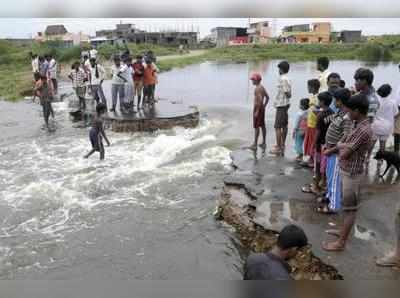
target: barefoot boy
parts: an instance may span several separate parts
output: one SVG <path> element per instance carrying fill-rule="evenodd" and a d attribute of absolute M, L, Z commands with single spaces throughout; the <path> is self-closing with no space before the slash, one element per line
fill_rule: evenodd
<path fill-rule="evenodd" d="M 269 97 L 264 87 L 261 83 L 262 78 L 260 74 L 257 73 L 252 75 L 250 79 L 256 87 L 255 88 L 254 99 L 253 120 L 253 124 L 255 131 L 255 138 L 253 143 L 250 148 L 253 150 L 257 150 L 258 139 L 259 137 L 260 127 L 262 131 L 263 142 L 260 146 L 264 151 L 266 147 L 266 137 L 265 114 L 265 108 L 269 101 Z M 265 102 L 264 100 L 265 97 Z"/>

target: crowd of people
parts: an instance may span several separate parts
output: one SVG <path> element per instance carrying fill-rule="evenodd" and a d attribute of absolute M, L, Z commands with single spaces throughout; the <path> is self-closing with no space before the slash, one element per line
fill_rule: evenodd
<path fill-rule="evenodd" d="M 113 63 L 108 73 L 103 65 L 98 61 L 98 52 L 93 46 L 90 51 L 86 51 L 82 52 L 81 60 L 73 63 L 71 67 L 71 71 L 68 76 L 72 83 L 73 88 L 79 101 L 79 110 L 86 110 L 86 98 L 90 93 L 97 104 L 102 103 L 107 107 L 108 106 L 106 96 L 103 89 L 103 82 L 107 77 L 107 73 L 111 74 L 111 98 L 112 105 L 108 111 L 115 112 L 119 102 L 119 110 L 123 113 L 135 113 L 145 107 L 154 105 L 156 101 L 155 96 L 155 90 L 158 82 L 157 75 L 159 70 L 156 64 L 156 58 L 151 50 L 142 55 L 136 55 L 134 62 L 129 50 L 113 55 Z M 34 94 L 33 99 L 39 98 L 43 109 L 43 115 L 47 128 L 50 115 L 55 116 L 51 105 L 53 98 L 58 93 L 58 65 L 54 56 L 50 54 L 43 56 L 31 53 L 32 70 L 34 81 Z M 137 100 L 135 105 L 135 96 Z"/>
<path fill-rule="evenodd" d="M 155 97 L 155 89 L 157 82 L 157 74 L 159 70 L 155 64 L 156 60 L 153 53 L 150 51 L 143 55 L 136 55 L 136 60 L 134 61 L 128 50 L 120 54 L 115 54 L 113 58 L 113 64 L 110 71 L 112 77 L 111 86 L 111 93 L 112 105 L 109 111 L 115 112 L 119 101 L 119 110 L 123 113 L 134 113 L 146 106 L 152 106 L 156 102 Z M 93 50 L 83 54 L 82 61 L 77 61 L 71 66 L 72 70 L 69 76 L 72 82 L 75 91 L 80 103 L 80 109 L 85 109 L 85 94 L 89 91 L 97 103 L 102 103 L 107 106 L 107 101 L 102 87 L 103 81 L 107 78 L 107 73 L 105 69 L 99 62 L 97 58 L 97 51 Z M 137 99 L 137 111 L 135 108 L 135 96 Z"/>
<path fill-rule="evenodd" d="M 336 237 L 335 241 L 321 243 L 325 251 L 343 251 L 350 236 L 360 204 L 360 191 L 362 180 L 368 172 L 370 159 L 375 145 L 379 141 L 379 147 L 375 156 L 378 166 L 378 174 L 383 160 L 388 156 L 400 163 L 400 88 L 395 94 L 389 84 L 384 84 L 376 90 L 373 86 L 374 73 L 369 68 L 358 68 L 354 74 L 354 85 L 346 89 L 346 83 L 338 73 L 329 71 L 329 59 L 321 56 L 317 61 L 317 68 L 320 73 L 319 78 L 307 80 L 309 96 L 299 101 L 299 109 L 293 126 L 294 150 L 297 154 L 296 162 L 305 167 L 312 169 L 312 182 L 302 187 L 303 192 L 315 195 L 317 205 L 316 212 L 326 214 L 343 213 L 343 220 L 339 230 L 326 230 L 327 233 Z M 284 259 L 291 257 L 290 249 L 298 249 L 308 244 L 304 233 L 299 227 L 292 226 L 283 230 L 278 240 L 277 248 L 268 254 L 259 254 L 248 258 L 245 267 L 245 279 L 287 279 Z M 289 76 L 290 64 L 285 60 L 278 64 L 279 75 L 277 94 L 273 101 L 273 105 L 276 110 L 274 127 L 276 136 L 276 143 L 269 153 L 274 156 L 285 156 L 286 140 L 288 132 L 289 109 L 291 104 L 292 94 L 291 82 Z M 269 95 L 261 83 L 262 79 L 261 74 L 255 73 L 249 78 L 255 86 L 255 94 L 253 114 L 253 124 L 255 131 L 255 140 L 249 149 L 256 150 L 259 146 L 265 151 L 266 143 L 265 110 L 269 101 Z M 376 260 L 378 266 L 400 266 L 400 209 L 396 210 L 397 247 L 394 253 Z M 389 152 L 386 141 L 393 135 L 394 149 Z M 260 130 L 263 137 L 262 143 L 258 146 Z"/>
<path fill-rule="evenodd" d="M 111 77 L 111 93 L 112 105 L 109 111 L 115 113 L 119 101 L 119 109 L 121 113 L 134 113 L 147 107 L 152 107 L 156 103 L 155 94 L 155 89 L 158 82 L 157 77 L 159 70 L 155 63 L 156 59 L 152 51 L 148 51 L 143 55 L 136 55 L 136 60 L 134 61 L 128 49 L 123 52 L 113 55 L 113 64 L 110 69 Z M 71 71 L 68 76 L 79 102 L 79 110 L 82 111 L 86 110 L 86 104 L 87 94 L 91 94 L 96 103 L 96 110 L 89 135 L 92 149 L 85 157 L 86 159 L 96 151 L 100 152 L 100 159 L 104 159 L 104 154 L 103 137 L 109 146 L 110 144 L 103 129 L 103 116 L 107 112 L 108 108 L 107 100 L 103 88 L 103 83 L 107 76 L 106 69 L 99 63 L 96 49 L 94 47 L 89 51 L 82 52 L 81 60 L 73 63 L 71 67 Z M 38 97 L 43 110 L 43 115 L 46 128 L 50 130 L 49 123 L 50 116 L 54 117 L 54 111 L 52 107 L 52 102 L 57 92 L 58 87 L 57 76 L 57 63 L 54 57 L 50 54 L 43 57 L 31 53 L 32 67 L 34 82 L 34 92 L 33 100 Z M 135 105 L 135 97 L 138 99 Z"/>

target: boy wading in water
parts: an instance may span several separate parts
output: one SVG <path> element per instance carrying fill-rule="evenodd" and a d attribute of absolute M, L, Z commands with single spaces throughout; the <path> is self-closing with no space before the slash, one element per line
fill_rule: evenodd
<path fill-rule="evenodd" d="M 96 106 L 96 114 L 93 120 L 92 127 L 89 133 L 89 138 L 92 146 L 92 150 L 86 155 L 85 154 L 84 158 L 87 158 L 95 152 L 98 151 L 100 154 L 100 160 L 103 160 L 105 156 L 105 152 L 103 143 L 102 139 L 104 138 L 106 141 L 108 146 L 110 146 L 110 143 L 105 133 L 103 125 L 103 114 L 107 112 L 107 108 L 105 104 L 101 103 Z"/>
<path fill-rule="evenodd" d="M 262 78 L 260 74 L 257 73 L 252 75 L 250 79 L 256 87 L 254 95 L 255 95 L 254 99 L 253 120 L 253 124 L 255 131 L 255 136 L 254 143 L 249 148 L 253 150 L 257 150 L 258 139 L 259 137 L 260 127 L 262 131 L 263 142 L 260 146 L 264 151 L 266 147 L 266 137 L 265 114 L 265 109 L 269 101 L 269 97 L 264 87 L 261 83 Z M 265 102 L 264 100 L 265 97 Z"/>
<path fill-rule="evenodd" d="M 291 90 L 291 84 L 289 79 L 287 76 L 290 67 L 288 61 L 281 61 L 278 65 L 280 77 L 278 83 L 278 92 L 274 101 L 274 106 L 276 109 L 275 125 L 274 126 L 276 134 L 276 143 L 275 148 L 269 152 L 278 156 L 284 156 L 285 146 L 288 130 L 288 111 L 290 106 Z"/>
<path fill-rule="evenodd" d="M 369 102 L 367 98 L 364 94 L 360 93 L 351 97 L 349 101 L 345 105 L 351 120 L 355 122 L 355 128 L 336 145 L 339 152 L 339 164 L 341 172 L 343 201 L 342 203 L 344 215 L 342 226 L 340 230 L 329 230 L 328 233 L 338 237 L 337 241 L 329 242 L 322 242 L 323 249 L 330 251 L 339 251 L 344 250 L 347 241 L 355 221 L 356 217 L 356 213 L 359 206 L 360 198 L 360 189 L 363 176 L 364 166 L 373 136 L 370 121 L 368 118 Z"/>

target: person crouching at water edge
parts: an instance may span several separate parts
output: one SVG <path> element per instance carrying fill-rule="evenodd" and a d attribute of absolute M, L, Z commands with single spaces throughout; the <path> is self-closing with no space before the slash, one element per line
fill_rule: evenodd
<path fill-rule="evenodd" d="M 37 81 L 35 85 L 34 92 L 35 96 L 39 97 L 41 106 L 42 106 L 43 111 L 43 115 L 46 128 L 49 130 L 49 118 L 51 114 L 54 119 L 54 112 L 51 104 L 53 93 L 53 91 L 51 85 L 47 80 L 47 76 L 45 75 L 41 75 L 39 80 Z"/>
<path fill-rule="evenodd" d="M 270 252 L 251 254 L 247 259 L 244 266 L 244 280 L 291 280 L 290 272 L 292 271 L 289 265 L 286 261 L 296 256 L 297 252 L 301 249 L 303 249 L 309 246 L 307 237 L 303 229 L 295 225 L 289 225 L 284 227 L 280 233 L 277 240 L 277 244 Z"/>
<path fill-rule="evenodd" d="M 103 115 L 107 112 L 107 108 L 105 104 L 101 103 L 96 106 L 96 114 L 94 118 L 92 123 L 92 127 L 89 133 L 89 138 L 92 146 L 92 150 L 88 154 L 83 157 L 87 158 L 95 152 L 98 151 L 100 154 L 100 160 L 103 160 L 105 156 L 105 152 L 103 143 L 102 138 L 106 140 L 108 146 L 110 146 L 110 143 L 106 135 L 104 130 L 103 119 Z"/>
<path fill-rule="evenodd" d="M 85 110 L 86 108 L 85 93 L 86 95 L 86 87 L 85 83 L 87 80 L 86 74 L 84 70 L 80 67 L 80 62 L 76 61 L 78 62 L 73 63 L 72 67 L 72 70 L 69 76 L 72 82 L 73 88 L 74 89 L 79 100 L 79 109 L 81 110 Z"/>
<path fill-rule="evenodd" d="M 253 120 L 253 126 L 255 130 L 255 136 L 254 143 L 249 148 L 253 150 L 257 150 L 258 139 L 259 137 L 260 127 L 262 131 L 263 142 L 260 146 L 264 151 L 266 147 L 266 137 L 265 114 L 265 109 L 269 101 L 269 97 L 264 87 L 261 83 L 262 78 L 260 74 L 257 73 L 252 75 L 250 79 L 255 87 L 254 99 Z M 265 102 L 264 100 L 265 97 Z"/>
<path fill-rule="evenodd" d="M 102 84 L 104 80 L 106 74 L 105 70 L 101 65 L 96 62 L 96 58 L 90 58 L 90 66 L 89 70 L 90 78 L 90 83 L 92 94 L 97 103 L 101 102 L 107 106 L 107 102 L 103 91 Z"/>

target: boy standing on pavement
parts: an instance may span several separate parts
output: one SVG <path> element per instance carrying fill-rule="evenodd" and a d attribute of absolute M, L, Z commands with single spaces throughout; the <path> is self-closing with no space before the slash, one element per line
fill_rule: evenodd
<path fill-rule="evenodd" d="M 260 74 L 256 73 L 251 76 L 250 79 L 256 87 L 255 86 L 255 91 L 253 115 L 253 126 L 255 130 L 255 136 L 254 143 L 249 147 L 256 152 L 260 130 L 261 127 L 262 132 L 263 142 L 260 146 L 264 151 L 266 147 L 266 137 L 265 114 L 265 108 L 269 101 L 269 97 L 264 87 L 261 83 L 262 78 Z M 265 102 L 264 100 L 265 97 Z"/>
<path fill-rule="evenodd" d="M 270 153 L 279 156 L 283 156 L 285 149 L 285 144 L 288 131 L 288 110 L 290 106 L 290 99 L 292 95 L 291 88 L 291 83 L 287 75 L 290 67 L 288 61 L 283 61 L 278 64 L 279 73 L 280 75 L 278 83 L 278 92 L 274 101 L 274 106 L 276 109 L 275 124 L 274 126 L 276 134 L 276 144 Z"/>
<path fill-rule="evenodd" d="M 342 205 L 342 209 L 344 213 L 344 217 L 342 226 L 340 230 L 332 230 L 326 231 L 330 234 L 338 237 L 337 241 L 329 242 L 323 242 L 322 247 L 328 251 L 343 251 L 355 221 L 357 211 L 360 201 L 360 189 L 363 173 L 368 151 L 372 140 L 373 134 L 370 122 L 368 118 L 369 102 L 367 98 L 364 94 L 360 93 L 351 97 L 349 101 L 345 104 L 351 120 L 355 122 L 355 126 L 351 132 L 340 142 L 336 145 L 339 151 L 339 164 L 341 171 L 343 200 Z"/>

